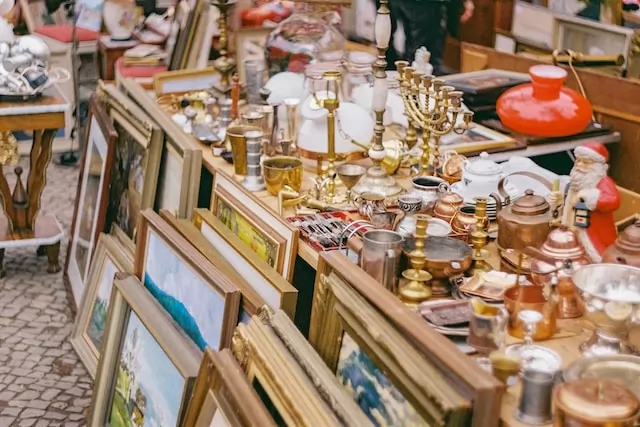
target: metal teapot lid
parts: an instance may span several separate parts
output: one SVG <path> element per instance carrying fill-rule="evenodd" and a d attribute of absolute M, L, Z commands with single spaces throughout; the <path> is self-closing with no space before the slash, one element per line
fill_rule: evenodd
<path fill-rule="evenodd" d="M 597 422 L 608 422 L 627 419 L 637 413 L 640 405 L 636 396 L 627 388 L 612 381 L 587 379 L 573 381 L 557 386 L 555 402 L 560 408 L 572 415 Z"/>
<path fill-rule="evenodd" d="M 464 198 L 460 195 L 457 193 L 450 190 L 448 190 L 448 191 L 440 196 L 437 203 L 454 204 L 460 204 L 464 202 Z"/>
<path fill-rule="evenodd" d="M 543 214 L 549 212 L 550 206 L 543 196 L 535 195 L 533 190 L 529 189 L 526 190 L 524 195 L 518 198 L 514 201 L 511 209 L 514 214 L 529 216 L 533 216 Z"/>
<path fill-rule="evenodd" d="M 465 169 L 470 172 L 477 175 L 483 175 L 488 176 L 501 174 L 502 170 L 502 166 L 493 161 L 489 159 L 489 154 L 486 152 L 482 152 L 479 156 L 479 160 L 470 161 L 465 165 Z"/>
<path fill-rule="evenodd" d="M 543 254 L 554 259 L 561 260 L 570 259 L 574 260 L 583 257 L 585 253 L 583 248 L 576 233 L 567 227 L 565 226 L 560 226 L 550 232 L 545 242 L 540 249 Z"/>
<path fill-rule="evenodd" d="M 616 246 L 622 251 L 628 253 L 635 253 L 640 252 L 640 220 L 636 220 L 636 222 L 628 227 L 621 233 L 616 242 Z"/>

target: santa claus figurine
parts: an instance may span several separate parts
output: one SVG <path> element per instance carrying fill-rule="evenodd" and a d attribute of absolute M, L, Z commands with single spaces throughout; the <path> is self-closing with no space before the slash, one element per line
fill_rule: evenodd
<path fill-rule="evenodd" d="M 620 206 L 620 196 L 614 181 L 607 176 L 609 155 L 605 146 L 599 143 L 590 142 L 578 147 L 574 151 L 576 160 L 570 175 L 571 181 L 566 196 L 563 211 L 563 223 L 570 226 L 581 222 L 575 220 L 575 208 L 578 203 L 582 202 L 589 211 L 589 219 L 587 228 L 578 226 L 579 237 L 588 255 L 594 263 L 600 262 L 602 253 L 616 240 L 617 234 L 613 213 Z"/>

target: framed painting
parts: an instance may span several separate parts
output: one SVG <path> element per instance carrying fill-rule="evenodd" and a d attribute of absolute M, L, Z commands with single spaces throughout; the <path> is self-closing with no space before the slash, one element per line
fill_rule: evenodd
<path fill-rule="evenodd" d="M 288 223 L 273 210 L 249 193 L 230 176 L 221 171 L 217 171 L 215 175 L 211 200 L 211 211 L 225 226 L 240 238 L 243 242 L 286 279 L 291 283 L 298 244 L 299 231 Z"/>
<path fill-rule="evenodd" d="M 126 255 L 133 259 L 135 252 L 135 245 L 124 232 L 122 229 L 115 224 L 112 224 L 111 231 L 110 229 L 110 234 L 122 247 L 126 253 Z"/>
<path fill-rule="evenodd" d="M 318 330 L 311 342 L 329 368 L 371 421 L 380 425 L 436 425 L 456 427 L 467 427 L 470 422 L 472 402 L 456 390 L 447 376 L 434 365 L 403 336 L 371 305 L 334 271 L 327 275 L 323 274 L 316 284 L 320 293 L 324 296 L 323 315 L 315 318 L 319 325 L 312 323 Z M 390 292 L 388 298 L 395 298 Z"/>
<path fill-rule="evenodd" d="M 241 294 L 228 278 L 193 247 L 156 213 L 149 209 L 142 212 L 140 229 L 141 233 L 137 246 L 134 269 L 136 275 L 144 285 L 176 322 L 202 351 L 207 347 L 218 350 L 229 346 L 234 326 L 237 324 Z"/>
<path fill-rule="evenodd" d="M 164 133 L 165 141 L 160 170 L 155 206 L 156 210 L 167 209 L 181 218 L 190 218 L 197 203 L 199 191 L 202 162 L 202 148 L 192 136 L 185 133 L 155 101 L 152 94 L 149 94 L 139 83 L 129 78 L 120 80 L 120 88 L 143 109 L 147 114 L 155 119 L 157 124 Z"/>
<path fill-rule="evenodd" d="M 100 85 L 99 90 L 100 97 L 108 106 L 108 111 L 118 135 L 118 141 L 112 168 L 109 190 L 106 226 L 102 231 L 109 230 L 113 223 L 120 228 L 132 242 L 136 242 L 139 216 L 142 210 L 154 207 L 163 145 L 163 132 L 144 111 L 128 98 L 114 85 Z"/>
<path fill-rule="evenodd" d="M 286 280 L 272 267 L 255 252 L 246 250 L 246 246 L 239 236 L 230 231 L 213 213 L 205 209 L 196 209 L 194 213 L 193 224 L 213 247 L 220 252 L 233 269 L 237 271 L 255 290 L 266 302 L 268 306 L 274 309 L 282 309 L 290 318 L 294 319 L 298 294 L 298 290 Z"/>
<path fill-rule="evenodd" d="M 108 194 L 118 135 L 105 110 L 95 95 L 90 101 L 88 122 L 85 147 L 82 159 L 76 195 L 76 200 L 70 234 L 70 239 L 65 261 L 64 273 L 71 304 L 74 310 L 81 299 L 89 271 L 93 250 L 99 235 L 104 229 L 108 214 Z"/>
<path fill-rule="evenodd" d="M 327 367 L 324 362 L 295 325 L 282 310 L 275 311 L 265 307 L 261 311 L 259 318 L 262 323 L 270 328 L 277 336 L 313 383 L 320 394 L 336 415 L 345 426 L 361 427 L 377 425 L 377 423 L 371 422 L 360 408 Z"/>
<path fill-rule="evenodd" d="M 220 79 L 218 74 L 212 67 L 202 69 L 193 69 L 173 71 L 169 71 L 155 74 L 153 80 L 154 91 L 157 97 L 168 94 L 177 93 L 183 93 L 195 91 L 203 91 L 211 89 Z"/>
<path fill-rule="evenodd" d="M 178 3 L 176 16 L 176 20 L 178 24 L 178 28 L 175 45 L 170 56 L 170 60 L 168 69 L 172 71 L 182 69 L 186 67 L 189 56 L 193 47 L 195 37 L 198 26 L 198 20 L 207 5 L 204 0 L 183 0 Z"/>
<path fill-rule="evenodd" d="M 442 151 L 453 150 L 461 154 L 477 153 L 482 151 L 495 150 L 514 146 L 516 143 L 515 139 L 509 136 L 493 130 L 479 124 L 473 123 L 470 128 L 460 135 L 454 133 L 443 136 L 440 140 L 440 148 Z"/>
<path fill-rule="evenodd" d="M 269 35 L 274 29 L 266 27 L 256 27 L 254 28 L 239 28 L 234 32 L 235 40 L 235 50 L 237 57 L 237 72 L 241 82 L 246 82 L 245 60 L 256 60 L 265 61 L 265 48 L 267 39 Z"/>
<path fill-rule="evenodd" d="M 118 272 L 133 274 L 133 254 L 129 254 L 114 237 L 106 234 L 101 234 L 98 241 L 88 277 L 86 290 L 83 296 L 70 341 L 76 352 L 92 378 L 95 378 L 98 361 L 102 347 L 107 318 L 108 306 L 115 276 Z"/>
<path fill-rule="evenodd" d="M 217 353 L 207 348 L 201 363 L 192 398 L 190 402 L 183 427 L 221 426 L 236 427 L 254 426 L 267 427 L 276 427 L 276 424 L 257 394 L 248 381 L 241 367 L 229 349 L 225 349 Z"/>
<path fill-rule="evenodd" d="M 529 82 L 530 78 L 527 74 L 495 69 L 484 70 L 446 76 L 442 78 L 447 84 L 452 86 L 461 91 L 466 95 L 481 95 L 501 89 L 509 88 L 520 84 Z"/>
<path fill-rule="evenodd" d="M 180 35 L 186 31 L 189 20 L 189 18 L 193 11 L 190 5 L 190 2 L 186 0 L 181 0 L 176 3 L 173 19 L 167 39 L 165 43 L 165 48 L 166 60 L 170 70 L 173 70 L 177 68 L 172 68 L 172 64 L 180 64 L 184 53 L 178 51 L 178 42 Z"/>
<path fill-rule="evenodd" d="M 169 316 L 134 276 L 118 274 L 116 278 L 109 303 L 108 324 L 105 333 L 104 350 L 101 356 L 94 385 L 88 425 L 97 426 L 180 426 L 197 376 L 202 353 L 197 348 L 175 325 Z"/>
<path fill-rule="evenodd" d="M 388 380 L 403 393 L 407 393 L 407 387 L 412 387 L 413 392 L 406 394 L 407 400 L 421 416 L 445 416 L 449 420 L 455 420 L 454 415 L 463 416 L 472 411 L 472 419 L 465 426 L 482 427 L 499 426 L 501 402 L 504 386 L 490 374 L 477 369 L 476 362 L 463 353 L 448 339 L 426 325 L 426 321 L 417 313 L 410 310 L 385 288 L 378 286 L 372 278 L 344 255 L 335 251 L 320 254 L 317 272 L 309 341 L 332 370 L 348 381 L 349 360 L 367 361 L 372 359 L 387 366 Z M 436 384 L 438 389 L 430 396 L 443 400 L 440 411 L 425 411 L 425 395 Z M 394 354 L 400 366 L 389 365 Z M 411 377 L 398 382 L 398 375 Z M 444 377 L 447 383 L 442 388 L 439 384 Z M 412 367 L 421 367 L 416 375 Z M 422 382 L 428 378 L 428 385 Z M 447 390 L 447 400 L 443 394 Z"/>
<path fill-rule="evenodd" d="M 234 332 L 232 348 L 233 354 L 242 367 L 250 383 L 271 415 L 276 425 L 294 427 L 323 427 L 342 426 L 342 423 L 325 402 L 312 382 L 278 338 L 258 317 L 254 316 L 248 324 L 239 324 Z"/>

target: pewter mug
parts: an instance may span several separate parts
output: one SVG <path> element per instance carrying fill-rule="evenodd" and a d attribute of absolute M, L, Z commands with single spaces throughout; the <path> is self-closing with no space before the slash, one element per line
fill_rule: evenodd
<path fill-rule="evenodd" d="M 387 289 L 395 294 L 397 289 L 400 273 L 400 263 L 402 251 L 404 244 L 404 237 L 396 232 L 388 230 L 371 230 L 364 233 L 362 238 L 363 244 L 361 255 L 361 268 Z"/>
<path fill-rule="evenodd" d="M 529 425 L 542 425 L 550 423 L 552 419 L 552 393 L 555 382 L 555 375 L 549 372 L 532 370 L 525 370 L 522 375 L 522 390 L 519 405 L 514 414 L 515 419 Z"/>

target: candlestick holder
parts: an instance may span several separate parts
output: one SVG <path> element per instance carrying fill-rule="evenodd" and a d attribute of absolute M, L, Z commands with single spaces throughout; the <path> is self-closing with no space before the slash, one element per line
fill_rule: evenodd
<path fill-rule="evenodd" d="M 426 262 L 426 254 L 424 250 L 424 242 L 427 236 L 427 227 L 430 216 L 420 214 L 416 215 L 415 248 L 408 254 L 410 262 L 412 268 L 404 271 L 402 275 L 408 282 L 399 288 L 398 296 L 403 303 L 409 307 L 415 307 L 432 296 L 432 289 L 426 284 L 432 279 L 432 275 L 423 269 Z"/>
<path fill-rule="evenodd" d="M 420 176 L 436 175 L 436 171 L 439 165 L 439 148 L 440 138 L 450 133 L 462 134 L 468 129 L 473 118 L 473 113 L 462 109 L 462 91 L 456 91 L 454 87 L 445 85 L 444 81 L 431 75 L 425 75 L 415 72 L 414 68 L 408 66 L 408 61 L 395 61 L 399 83 L 401 95 L 409 122 L 422 131 L 422 151 L 420 161 Z M 457 125 L 457 120 L 460 114 L 463 114 L 463 123 Z"/>
<path fill-rule="evenodd" d="M 219 9 L 220 13 L 218 22 L 220 38 L 219 37 L 220 54 L 219 58 L 214 61 L 214 69 L 219 73 L 221 78 L 219 84 L 214 85 L 214 89 L 227 97 L 231 91 L 231 77 L 236 68 L 236 64 L 234 59 L 228 56 L 228 11 L 236 4 L 237 0 L 210 0 L 210 4 Z"/>

